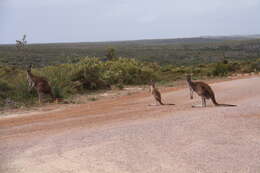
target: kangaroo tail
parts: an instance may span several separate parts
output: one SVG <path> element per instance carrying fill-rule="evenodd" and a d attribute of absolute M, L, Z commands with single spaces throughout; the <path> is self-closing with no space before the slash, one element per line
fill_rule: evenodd
<path fill-rule="evenodd" d="M 165 105 L 159 98 L 158 101 L 160 104 L 161 105 Z"/>
<path fill-rule="evenodd" d="M 215 106 L 219 105 L 219 103 L 217 103 L 217 102 L 214 95 L 213 95 L 210 97 L 212 101 Z"/>
<path fill-rule="evenodd" d="M 226 104 L 218 104 L 214 106 L 219 106 L 230 107 L 234 107 L 238 105 Z"/>
<path fill-rule="evenodd" d="M 228 104 L 219 104 L 216 100 L 214 96 L 211 98 L 211 99 L 214 105 L 217 106 L 231 107 L 237 106 L 238 105 Z"/>

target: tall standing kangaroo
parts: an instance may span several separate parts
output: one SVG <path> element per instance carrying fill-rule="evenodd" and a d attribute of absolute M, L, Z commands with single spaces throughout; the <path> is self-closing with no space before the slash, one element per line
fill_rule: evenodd
<path fill-rule="evenodd" d="M 156 102 L 156 104 L 160 103 L 158 104 L 163 105 L 165 104 L 161 101 L 161 95 L 159 91 L 155 86 L 155 83 L 152 81 L 151 80 L 150 89 L 151 93 L 153 96 Z"/>
<path fill-rule="evenodd" d="M 46 78 L 38 76 L 32 74 L 31 70 L 32 66 L 30 65 L 27 70 L 27 78 L 29 86 L 29 91 L 31 91 L 34 87 L 36 90 L 38 95 L 39 103 L 43 102 L 42 101 L 42 97 L 45 93 L 45 95 L 50 95 L 53 100 L 53 102 L 55 98 L 53 94 L 50 86 Z"/>
<path fill-rule="evenodd" d="M 216 101 L 214 92 L 213 91 L 211 87 L 207 84 L 203 82 L 193 82 L 191 79 L 191 75 L 187 75 L 186 78 L 188 85 L 190 89 L 190 98 L 193 99 L 193 93 L 194 91 L 201 97 L 202 101 L 202 107 L 206 107 L 206 99 L 211 99 L 214 105 L 217 106 L 235 106 L 237 105 L 225 104 L 220 104 Z M 196 107 L 194 104 L 193 107 Z"/>

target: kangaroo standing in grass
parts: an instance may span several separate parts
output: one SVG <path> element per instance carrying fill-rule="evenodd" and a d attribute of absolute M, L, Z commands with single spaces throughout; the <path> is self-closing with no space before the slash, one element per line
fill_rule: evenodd
<path fill-rule="evenodd" d="M 34 87 L 36 90 L 38 95 L 39 103 L 43 102 L 42 101 L 42 96 L 45 94 L 50 95 L 53 100 L 55 99 L 50 86 L 46 78 L 38 76 L 32 74 L 31 70 L 32 66 L 30 65 L 27 70 L 27 78 L 29 86 L 29 91 L 31 91 Z"/>
<path fill-rule="evenodd" d="M 211 99 L 214 105 L 217 106 L 237 106 L 235 105 L 225 104 L 221 104 L 217 103 L 216 98 L 215 100 L 215 95 L 211 87 L 207 84 L 203 82 L 193 82 L 191 79 L 191 75 L 187 75 L 186 78 L 188 85 L 190 89 L 190 98 L 193 99 L 193 93 L 194 91 L 201 97 L 202 101 L 202 107 L 206 107 L 206 99 Z M 193 107 L 198 107 L 194 105 L 193 105 Z"/>
<path fill-rule="evenodd" d="M 161 99 L 161 95 L 159 91 L 155 86 L 155 84 L 152 80 L 150 86 L 150 91 L 154 98 L 156 102 L 156 106 L 159 102 L 160 105 L 164 105 L 164 103 L 162 103 Z"/>

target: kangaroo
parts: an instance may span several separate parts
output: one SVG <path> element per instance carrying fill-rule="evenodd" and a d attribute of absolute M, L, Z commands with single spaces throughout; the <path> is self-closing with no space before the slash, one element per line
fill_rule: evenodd
<path fill-rule="evenodd" d="M 216 101 L 214 92 L 213 91 L 211 87 L 207 84 L 203 82 L 193 82 L 191 79 L 191 75 L 187 75 L 186 78 L 188 85 L 190 89 L 190 98 L 193 99 L 193 93 L 194 91 L 201 97 L 202 101 L 202 107 L 206 107 L 206 99 L 211 99 L 214 105 L 217 106 L 235 106 L 237 105 L 225 104 L 220 104 Z M 191 106 L 194 107 L 198 107 L 195 105 Z"/>
<path fill-rule="evenodd" d="M 152 80 L 150 86 L 150 91 L 154 98 L 156 102 L 156 106 L 159 102 L 160 105 L 164 105 L 164 104 L 161 100 L 161 94 L 157 88 L 156 89 L 155 84 Z"/>
<path fill-rule="evenodd" d="M 38 76 L 32 74 L 31 70 L 32 66 L 30 65 L 27 70 L 27 78 L 29 86 L 29 91 L 30 91 L 34 88 L 36 89 L 38 96 L 39 101 L 40 105 L 42 101 L 42 97 L 45 93 L 46 94 L 50 95 L 53 101 L 54 101 L 55 98 L 53 94 L 50 86 L 46 78 Z"/>

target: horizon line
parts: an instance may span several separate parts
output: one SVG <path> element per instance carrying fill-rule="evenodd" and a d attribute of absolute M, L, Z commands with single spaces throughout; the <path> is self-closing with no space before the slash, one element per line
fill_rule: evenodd
<path fill-rule="evenodd" d="M 236 37 L 244 37 L 250 39 L 250 37 L 253 37 L 253 36 L 258 37 L 260 38 L 260 34 L 236 34 L 232 35 L 204 35 L 188 37 L 181 37 L 163 38 L 165 37 L 159 38 L 153 38 L 135 39 L 117 40 L 112 40 L 94 41 L 71 41 L 65 42 L 67 41 L 48 42 L 36 42 L 28 43 L 28 45 L 46 44 L 58 44 L 83 43 L 108 43 L 125 42 L 143 41 L 145 40 L 166 40 L 181 39 L 204 38 L 216 38 L 217 40 L 217 37 L 223 38 L 227 37 L 225 38 L 231 37 L 229 38 Z M 15 41 L 14 43 L 0 43 L 0 45 L 15 45 Z M 251 38 L 253 39 L 255 38 Z"/>

